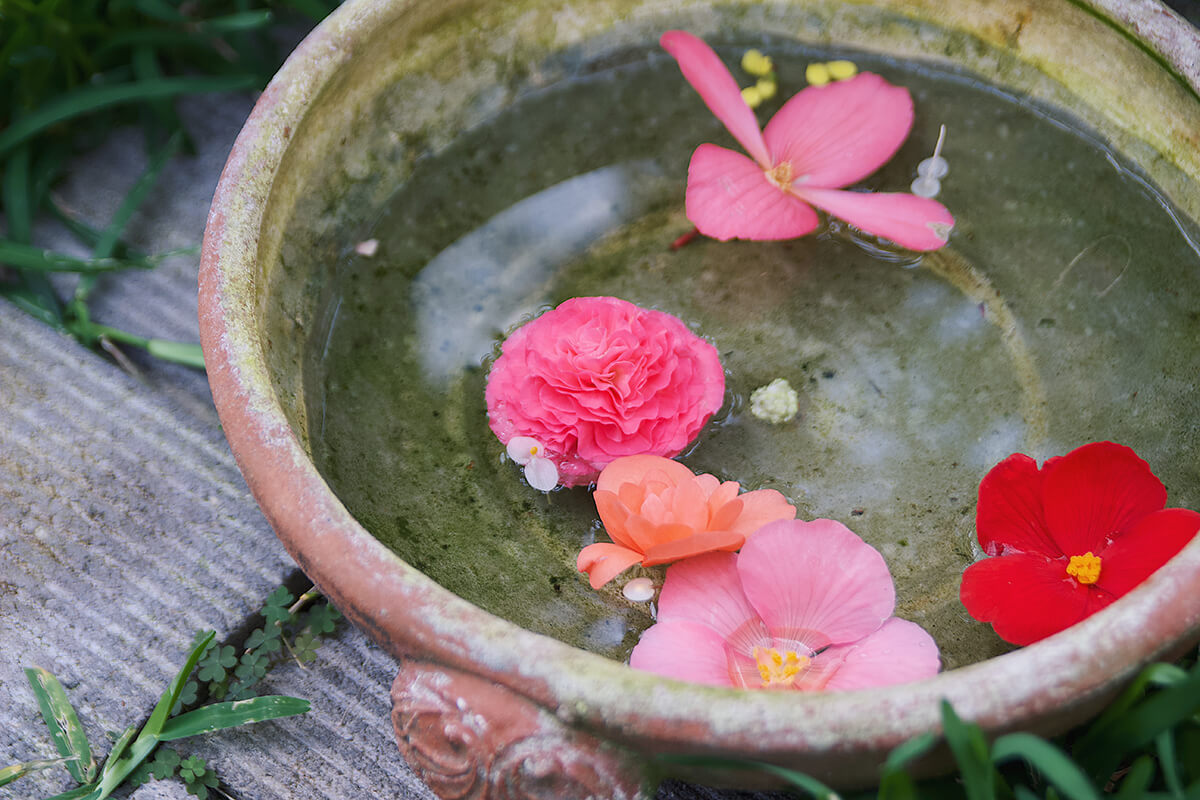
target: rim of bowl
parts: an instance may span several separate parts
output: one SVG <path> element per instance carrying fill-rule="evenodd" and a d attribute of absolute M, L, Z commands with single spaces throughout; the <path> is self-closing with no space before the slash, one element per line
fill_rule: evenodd
<path fill-rule="evenodd" d="M 395 555 L 363 528 L 333 494 L 287 421 L 267 371 L 255 313 L 258 233 L 275 172 L 306 107 L 354 49 L 343 42 L 386 21 L 390 3 L 350 0 L 322 23 L 299 45 L 263 93 L 234 144 L 216 190 L 204 236 L 200 274 L 200 327 L 212 392 L 230 447 L 259 505 L 296 562 L 355 623 L 396 656 L 422 659 L 483 675 L 554 711 L 565 721 L 584 724 L 626 742 L 652 742 L 656 749 L 686 748 L 778 754 L 887 748 L 940 726 L 940 700 L 949 699 L 961 716 L 996 730 L 1047 717 L 1064 706 L 1102 698 L 1142 665 L 1200 633 L 1200 597 L 1192 589 L 1200 576 L 1200 536 L 1136 590 L 1074 627 L 1027 647 L 921 681 L 883 688 L 824 694 L 754 692 L 703 686 L 660 677 L 526 630 L 486 612 L 445 589 Z M 1198 91 L 1200 87 L 1200 34 L 1163 6 L 1124 0 L 1093 0 L 1090 6 L 1140 34 Z"/>

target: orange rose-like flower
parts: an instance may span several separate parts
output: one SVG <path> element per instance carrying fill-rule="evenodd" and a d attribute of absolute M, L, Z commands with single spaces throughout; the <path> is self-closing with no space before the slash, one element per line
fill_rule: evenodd
<path fill-rule="evenodd" d="M 592 588 L 600 588 L 633 564 L 658 565 L 712 551 L 734 551 L 740 548 L 748 535 L 770 522 L 795 518 L 796 510 L 777 490 L 758 490 L 739 494 L 740 485 L 734 481 L 723 482 L 708 474 L 696 475 L 679 462 L 659 456 L 637 455 L 615 459 L 600 474 L 594 496 L 600 516 L 613 543 L 596 543 L 583 548 L 577 560 L 578 571 L 587 573 Z"/>

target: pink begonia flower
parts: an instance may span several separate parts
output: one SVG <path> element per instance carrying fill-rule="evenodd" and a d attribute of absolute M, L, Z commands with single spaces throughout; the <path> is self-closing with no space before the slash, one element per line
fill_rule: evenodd
<path fill-rule="evenodd" d="M 530 437 L 545 448 L 541 456 L 554 462 L 560 483 L 568 487 L 593 482 L 605 466 L 620 456 L 643 454 L 673 456 L 685 449 L 724 401 L 725 378 L 716 349 L 668 313 L 643 308 L 614 297 L 572 298 L 515 331 L 506 341 L 489 374 L 485 396 L 491 430 L 506 445 L 516 436 Z"/>
<path fill-rule="evenodd" d="M 913 119 L 913 102 L 907 89 L 891 85 L 878 75 L 864 72 L 848 80 L 806 88 L 789 99 L 761 132 L 733 77 L 710 47 L 698 38 L 682 31 L 669 31 L 659 42 L 677 60 L 684 77 L 751 157 L 711 144 L 700 144 L 690 161 L 685 213 L 702 234 L 718 239 L 780 240 L 812 233 L 819 221 L 813 205 L 869 233 L 883 237 L 911 250 L 932 251 L 945 245 L 955 221 L 946 208 L 934 200 L 905 193 L 867 193 L 839 190 L 873 173 L 893 156 L 909 133 Z"/>
<path fill-rule="evenodd" d="M 733 481 L 722 482 L 708 474 L 697 475 L 681 463 L 658 456 L 628 456 L 613 461 L 600 474 L 594 497 L 600 517 L 613 543 L 598 542 L 584 547 L 577 559 L 577 570 L 588 573 L 591 587 L 598 589 L 635 563 L 650 567 L 713 551 L 732 551 L 741 547 L 747 536 L 770 521 L 795 518 L 796 510 L 778 490 L 762 489 L 739 494 L 740 485 Z"/>
<path fill-rule="evenodd" d="M 841 523 L 820 518 L 811 522 L 793 520 L 770 523 L 749 537 L 740 553 L 708 553 L 669 566 L 660 598 L 657 623 L 646 631 L 632 652 L 630 666 L 678 679 L 723 686 L 811 691 L 852 689 L 890 685 L 932 676 L 940 669 L 938 650 L 931 636 L 916 624 L 893 617 L 895 595 L 891 576 L 881 555 Z"/>

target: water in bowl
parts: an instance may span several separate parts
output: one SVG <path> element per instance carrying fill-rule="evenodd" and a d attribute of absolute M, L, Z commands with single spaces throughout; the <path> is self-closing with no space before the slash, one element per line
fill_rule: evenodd
<path fill-rule="evenodd" d="M 912 134 L 892 161 L 862 184 L 874 190 L 904 191 L 945 124 L 949 171 L 939 196 L 959 222 L 947 248 L 917 261 L 881 252 L 835 223 L 813 236 L 784 243 L 720 243 L 701 239 L 675 251 L 668 245 L 691 228 L 682 205 L 689 154 L 702 141 L 737 147 L 681 78 L 674 62 L 650 46 L 583 67 L 571 78 L 526 94 L 502 113 L 421 161 L 373 226 L 380 248 L 373 257 L 348 256 L 338 271 L 308 381 L 314 457 L 335 491 L 364 526 L 406 560 L 455 593 L 521 626 L 621 660 L 652 621 L 652 606 L 625 601 L 618 580 L 603 592 L 593 591 L 573 567 L 581 547 L 605 538 L 587 489 L 534 492 L 487 427 L 483 397 L 487 366 L 507 330 L 571 296 L 612 295 L 675 314 L 718 347 L 727 373 L 727 403 L 682 460 L 695 471 L 783 492 L 805 518 L 828 517 L 844 522 L 883 553 L 897 582 L 897 614 L 925 626 L 936 637 L 948 669 L 981 660 L 1008 649 L 989 628 L 970 619 L 956 599 L 961 571 L 980 554 L 974 540 L 975 488 L 990 466 L 1016 450 L 1043 459 L 1089 441 L 1109 439 L 1135 447 L 1168 486 L 1172 505 L 1200 507 L 1200 394 L 1200 236 L 1133 170 L 1073 121 L 962 74 L 855 53 L 858 64 L 912 90 L 917 112 Z M 800 389 L 801 415 L 789 424 L 769 425 L 748 414 L 748 394 L 779 376 Z M 801 85 L 806 63 L 846 56 L 778 40 L 772 44 L 782 95 L 759 113 L 762 121 Z M 740 49 L 721 51 L 735 65 Z"/>

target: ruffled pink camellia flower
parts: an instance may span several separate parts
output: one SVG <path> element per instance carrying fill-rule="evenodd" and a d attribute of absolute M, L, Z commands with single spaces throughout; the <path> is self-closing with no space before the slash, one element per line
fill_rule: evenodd
<path fill-rule="evenodd" d="M 640 454 L 673 456 L 685 449 L 723 402 L 725 381 L 716 348 L 691 332 L 678 318 L 660 311 L 645 309 L 615 297 L 584 297 L 569 300 L 518 329 L 507 340 L 487 379 L 486 398 L 490 427 L 504 445 L 516 436 L 532 437 L 545 449 L 541 455 L 554 462 L 563 486 L 591 483 L 606 465 L 622 456 Z"/>
<path fill-rule="evenodd" d="M 986 474 L 979 487 L 976 526 L 979 543 L 988 557 L 967 567 L 961 583 L 960 599 L 974 619 L 991 623 L 1001 639 L 1026 646 L 1079 622 L 1134 589 L 1200 533 L 1200 512 L 1166 507 L 1167 491 L 1148 466 L 1132 449 L 1106 441 L 1082 446 L 1061 457 L 1050 459 L 1039 469 L 1035 460 L 1023 454 L 1010 455 Z"/>
<path fill-rule="evenodd" d="M 848 80 L 806 88 L 788 100 L 762 131 L 729 71 L 705 42 L 683 31 L 666 32 L 659 44 L 675 57 L 686 80 L 751 157 L 711 144 L 701 144 L 690 162 L 686 198 L 686 214 L 702 234 L 718 239 L 780 240 L 812 233 L 819 223 L 813 205 L 869 233 L 889 239 L 904 247 L 924 252 L 945 246 L 955 221 L 946 208 L 934 200 L 905 193 L 865 193 L 839 190 L 873 173 L 891 158 L 909 134 L 913 119 L 913 102 L 907 89 L 891 85 L 878 75 L 864 72 Z"/>
<path fill-rule="evenodd" d="M 808 522 L 795 520 L 770 523 L 749 537 L 740 553 L 708 553 L 669 566 L 660 598 L 657 623 L 644 633 L 632 653 L 630 666 L 670 677 L 712 685 L 809 691 L 842 690 L 890 685 L 930 677 L 939 671 L 939 652 L 931 636 L 916 624 L 893 617 L 895 595 L 890 573 L 881 555 L 839 522 L 823 519 Z"/>
<path fill-rule="evenodd" d="M 591 586 L 598 589 L 635 563 L 650 566 L 668 563 L 711 551 L 733 551 L 741 547 L 748 535 L 768 522 L 794 518 L 797 510 L 776 490 L 757 490 L 740 494 L 738 482 L 723 482 L 708 474 L 696 475 L 679 462 L 656 456 L 629 456 L 614 461 L 601 472 L 594 496 L 600 517 L 613 543 L 595 543 L 584 548 L 577 558 L 577 570 L 588 573 Z"/>

